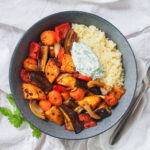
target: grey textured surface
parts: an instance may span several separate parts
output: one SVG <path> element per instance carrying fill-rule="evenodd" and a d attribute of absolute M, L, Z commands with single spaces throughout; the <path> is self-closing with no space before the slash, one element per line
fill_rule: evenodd
<path fill-rule="evenodd" d="M 32 26 L 24 35 L 19 42 L 13 54 L 11 61 L 9 74 L 10 88 L 16 103 L 22 114 L 28 121 L 40 130 L 45 133 L 52 136 L 65 139 L 83 139 L 95 136 L 107 130 L 117 123 L 124 114 L 128 108 L 131 102 L 135 92 L 137 80 L 137 71 L 135 59 L 134 55 L 131 48 L 129 44 L 123 35 L 111 24 L 102 18 L 89 13 L 73 11 L 63 12 L 52 15 L 45 18 L 40 21 Z M 55 26 L 68 21 L 74 23 L 89 25 L 94 25 L 106 33 L 106 36 L 116 42 L 119 50 L 120 50 L 123 56 L 123 66 L 125 70 L 125 83 L 126 93 L 122 97 L 119 102 L 118 106 L 113 109 L 111 116 L 99 122 L 97 126 L 89 129 L 85 130 L 78 134 L 65 130 L 63 126 L 61 127 L 49 121 L 45 121 L 38 118 L 32 113 L 28 105 L 28 101 L 24 100 L 21 86 L 22 82 L 19 75 L 23 64 L 23 60 L 27 57 L 28 53 L 29 43 L 32 41 L 38 41 L 40 36 L 41 32 L 47 29 L 53 29 Z"/>

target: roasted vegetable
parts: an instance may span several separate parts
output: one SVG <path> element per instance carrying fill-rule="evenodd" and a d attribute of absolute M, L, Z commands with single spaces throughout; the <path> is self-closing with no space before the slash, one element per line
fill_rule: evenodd
<path fill-rule="evenodd" d="M 74 131 L 74 127 L 73 126 L 70 118 L 66 115 L 64 121 L 65 119 L 65 126 L 66 130 L 73 131 Z M 64 115 L 65 115 L 65 114 L 64 113 Z"/>
<path fill-rule="evenodd" d="M 37 62 L 35 59 L 31 58 L 30 59 L 29 57 L 25 59 L 24 62 L 24 68 L 29 71 L 37 71 L 37 65 L 38 67 Z"/>
<path fill-rule="evenodd" d="M 40 44 L 39 44 L 36 42 L 32 42 L 30 43 L 29 52 L 29 56 L 34 59 L 38 59 L 39 58 L 40 50 Z"/>
<path fill-rule="evenodd" d="M 88 122 L 85 122 L 84 125 L 84 129 L 85 129 L 96 126 L 97 125 L 96 121 L 92 120 Z"/>
<path fill-rule="evenodd" d="M 83 80 L 88 81 L 92 80 L 91 79 L 91 77 L 85 76 L 77 72 L 73 74 L 73 77 Z"/>
<path fill-rule="evenodd" d="M 46 63 L 48 58 L 48 50 L 49 52 L 48 46 L 41 46 L 41 50 L 39 59 L 38 60 L 38 70 L 44 72 L 45 70 Z"/>
<path fill-rule="evenodd" d="M 88 88 L 91 88 L 96 86 L 101 87 L 105 87 L 105 84 L 98 81 L 96 81 L 92 80 L 87 83 Z"/>
<path fill-rule="evenodd" d="M 20 73 L 20 76 L 23 81 L 27 83 L 30 81 L 30 75 L 29 71 L 28 71 L 24 69 L 22 69 Z"/>
<path fill-rule="evenodd" d="M 80 79 L 76 79 L 76 85 L 77 87 L 81 87 L 85 89 L 88 89 L 87 85 L 87 81 L 85 81 Z"/>
<path fill-rule="evenodd" d="M 78 105 L 74 99 L 71 98 L 69 99 L 63 102 L 65 103 L 62 104 L 66 104 L 65 105 L 73 110 L 77 107 L 78 107 Z"/>
<path fill-rule="evenodd" d="M 103 95 L 107 95 L 108 93 L 107 89 L 103 87 L 100 87 L 101 94 Z"/>
<path fill-rule="evenodd" d="M 107 104 L 104 102 L 102 102 L 98 107 L 97 109 L 96 107 L 95 113 L 101 117 L 102 119 L 110 115 L 111 115 L 111 111 Z"/>
<path fill-rule="evenodd" d="M 31 84 L 25 83 L 22 84 L 22 85 L 24 96 L 24 98 L 29 100 L 34 99 L 41 100 L 42 99 L 46 99 L 46 97 L 43 91 L 39 88 Z"/>
<path fill-rule="evenodd" d="M 61 94 L 57 91 L 53 90 L 54 91 L 50 91 L 48 95 L 48 98 L 51 103 L 52 104 L 58 106 L 60 106 L 62 103 L 62 98 Z"/>
<path fill-rule="evenodd" d="M 125 93 L 126 90 L 124 88 L 118 87 L 114 87 L 112 91 L 114 92 L 115 96 L 116 99 L 119 100 L 121 96 Z"/>
<path fill-rule="evenodd" d="M 55 27 L 56 40 L 58 44 L 59 43 L 63 40 L 64 40 L 66 36 L 68 31 L 69 31 L 70 27 L 70 23 L 68 22 L 61 24 Z"/>
<path fill-rule="evenodd" d="M 39 105 L 40 108 L 44 111 L 46 111 L 50 109 L 51 108 L 51 104 L 49 100 L 40 100 Z"/>
<path fill-rule="evenodd" d="M 30 108 L 34 115 L 35 114 L 38 118 L 45 119 L 44 111 L 39 107 L 36 100 L 30 100 L 29 103 Z"/>
<path fill-rule="evenodd" d="M 68 92 L 68 90 L 64 87 L 60 85 L 54 85 L 53 88 L 53 90 L 55 90 L 59 92 Z"/>
<path fill-rule="evenodd" d="M 86 96 L 88 97 L 84 97 L 82 100 L 78 101 L 78 103 L 80 106 L 84 106 L 86 104 L 90 105 L 92 108 L 93 109 L 97 108 L 95 107 L 98 106 L 101 101 L 101 98 L 97 96 Z"/>
<path fill-rule="evenodd" d="M 37 86 L 43 90 L 47 95 L 48 93 L 52 88 L 52 85 L 51 84 L 48 80 L 44 75 L 42 72 L 32 72 L 31 71 L 30 76 L 31 83 Z"/>
<path fill-rule="evenodd" d="M 79 106 L 77 107 L 73 110 L 79 114 L 83 111 L 84 111 L 83 107 Z"/>
<path fill-rule="evenodd" d="M 50 51 L 50 56 L 51 58 L 55 57 L 55 51 L 53 46 L 51 46 L 49 47 Z"/>
<path fill-rule="evenodd" d="M 65 100 L 66 100 L 70 98 L 70 96 L 69 92 L 62 92 L 61 95 L 64 101 Z"/>
<path fill-rule="evenodd" d="M 78 40 L 77 34 L 74 30 L 70 28 L 70 29 L 67 34 L 64 45 L 65 51 L 67 54 L 71 54 L 71 51 L 73 42 L 77 42 Z"/>
<path fill-rule="evenodd" d="M 104 97 L 106 98 L 104 99 L 107 104 L 112 107 L 116 105 L 118 101 L 115 97 L 114 94 L 110 93 Z"/>
<path fill-rule="evenodd" d="M 76 79 L 69 74 L 61 74 L 56 80 L 57 84 L 64 85 L 62 86 L 68 87 L 72 89 L 74 88 L 76 83 Z"/>
<path fill-rule="evenodd" d="M 60 106 L 60 110 L 61 110 L 66 120 L 69 122 L 70 119 L 72 124 L 72 125 L 76 134 L 82 131 L 83 130 L 83 126 L 82 121 L 81 123 L 78 117 L 78 114 L 74 111 L 65 105 L 64 104 Z"/>
<path fill-rule="evenodd" d="M 84 113 L 78 115 L 80 121 L 87 122 L 91 121 L 93 119 L 87 114 L 82 114 Z"/>
<path fill-rule="evenodd" d="M 62 62 L 61 71 L 64 72 L 72 73 L 77 72 L 75 70 L 75 66 L 72 59 L 71 55 L 67 54 L 64 54 Z"/>
<path fill-rule="evenodd" d="M 58 57 L 58 61 L 62 66 L 62 63 L 65 52 L 64 48 L 62 48 L 59 50 Z"/>
<path fill-rule="evenodd" d="M 54 45 L 55 57 L 57 58 L 59 51 L 61 47 L 62 46 L 58 43 L 55 43 Z"/>
<path fill-rule="evenodd" d="M 59 125 L 62 125 L 64 122 L 64 118 L 62 113 L 56 106 L 52 106 L 49 110 L 45 112 L 46 117 L 53 122 Z"/>
<path fill-rule="evenodd" d="M 55 43 L 55 32 L 51 30 L 47 30 L 47 31 L 42 32 L 40 37 L 41 41 L 43 44 L 51 46 L 52 45 Z"/>
<path fill-rule="evenodd" d="M 75 88 L 70 92 L 70 96 L 76 100 L 80 100 L 83 99 L 84 95 L 85 97 L 85 91 L 81 88 L 77 87 Z"/>
<path fill-rule="evenodd" d="M 60 72 L 60 70 L 57 65 L 56 65 L 54 60 L 53 59 L 49 59 L 46 66 L 45 71 L 46 76 L 50 83 L 54 83 L 53 82 L 56 78 Z"/>
<path fill-rule="evenodd" d="M 101 92 L 99 87 L 95 86 L 96 87 L 89 88 L 88 90 L 93 93 L 97 95 L 101 95 Z"/>

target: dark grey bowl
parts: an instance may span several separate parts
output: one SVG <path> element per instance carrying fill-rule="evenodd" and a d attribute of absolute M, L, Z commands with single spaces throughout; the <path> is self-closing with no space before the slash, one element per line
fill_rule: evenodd
<path fill-rule="evenodd" d="M 46 134 L 59 138 L 66 139 L 83 139 L 92 137 L 102 133 L 109 129 L 117 123 L 124 115 L 132 101 L 136 89 L 137 79 L 137 70 L 135 58 L 131 48 L 125 37 L 121 33 L 117 28 L 107 21 L 100 17 L 89 13 L 77 11 L 65 11 L 67 12 L 62 12 L 51 15 L 41 20 L 35 24 L 28 30 L 25 33 L 21 39 L 18 43 L 16 48 L 13 54 L 10 65 L 9 76 L 10 86 L 13 97 L 22 115 L 33 125 L 40 130 Z M 118 48 L 121 52 L 123 56 L 123 66 L 125 70 L 125 86 L 126 92 L 119 101 L 119 105 L 112 110 L 112 115 L 109 117 L 99 122 L 97 126 L 85 130 L 78 134 L 65 130 L 63 126 L 59 126 L 49 121 L 48 122 L 40 119 L 35 116 L 31 111 L 28 104 L 28 101 L 24 99 L 21 86 L 22 82 L 19 74 L 22 67 L 24 59 L 27 57 L 28 53 L 29 43 L 32 41 L 39 41 L 40 33 L 47 29 L 54 29 L 55 26 L 65 22 L 68 22 L 88 25 L 94 25 L 98 28 L 105 32 L 107 37 L 111 39 L 117 43 Z"/>

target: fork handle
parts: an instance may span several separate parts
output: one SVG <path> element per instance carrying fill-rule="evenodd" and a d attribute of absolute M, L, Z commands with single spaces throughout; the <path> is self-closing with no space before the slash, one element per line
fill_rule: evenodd
<path fill-rule="evenodd" d="M 121 133 L 124 127 L 133 111 L 134 110 L 135 110 L 143 96 L 148 87 L 146 86 L 144 82 L 143 81 L 143 85 L 141 90 L 137 97 L 130 105 L 126 113 L 125 114 L 124 118 L 123 116 L 122 118 L 112 134 L 110 138 L 109 144 L 110 143 L 112 145 L 114 145 L 119 139 Z"/>

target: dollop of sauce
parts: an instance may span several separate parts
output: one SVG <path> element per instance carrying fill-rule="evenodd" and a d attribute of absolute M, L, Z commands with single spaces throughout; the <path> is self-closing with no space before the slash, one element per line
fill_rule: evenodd
<path fill-rule="evenodd" d="M 81 42 L 74 42 L 72 48 L 71 52 L 73 61 L 75 65 L 77 71 L 83 75 L 91 77 L 93 80 L 97 78 L 100 78 L 104 76 L 104 71 L 102 66 L 97 57 L 92 50 L 88 45 Z"/>

